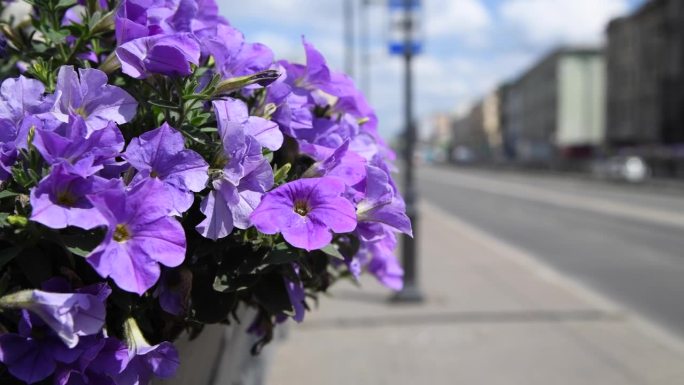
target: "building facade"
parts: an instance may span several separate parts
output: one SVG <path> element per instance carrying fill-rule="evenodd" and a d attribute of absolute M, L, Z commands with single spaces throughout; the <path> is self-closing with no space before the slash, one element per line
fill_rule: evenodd
<path fill-rule="evenodd" d="M 559 49 L 548 55 L 518 79 L 504 87 L 502 91 L 502 133 L 516 159 L 524 163 L 540 163 L 547 164 L 556 160 L 583 158 L 591 156 L 591 150 L 601 144 L 604 138 L 605 72 L 605 65 L 602 51 L 594 48 L 566 48 Z"/>
<path fill-rule="evenodd" d="M 608 42 L 606 53 L 608 71 L 607 122 L 607 142 L 611 147 L 658 145 L 666 145 L 684 143 L 684 3 L 680 0 L 650 0 L 632 15 L 614 20 L 607 26 Z"/>

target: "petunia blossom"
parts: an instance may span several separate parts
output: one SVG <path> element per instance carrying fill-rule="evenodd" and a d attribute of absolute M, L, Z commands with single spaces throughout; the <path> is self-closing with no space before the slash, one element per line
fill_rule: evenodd
<path fill-rule="evenodd" d="M 366 242 L 362 241 L 358 255 L 366 262 L 367 269 L 381 284 L 393 290 L 398 291 L 403 288 L 403 280 L 404 272 L 400 264 L 395 255 L 395 251 L 397 243 L 395 234 L 391 231 L 385 229 L 385 236 L 378 240 Z"/>
<path fill-rule="evenodd" d="M 109 189 L 92 198 L 94 204 L 102 213 L 108 221 L 108 229 L 103 241 L 86 259 L 101 276 L 112 278 L 121 289 L 141 295 L 156 283 L 160 275 L 159 263 L 173 268 L 181 264 L 185 258 L 186 244 L 185 235 L 181 224 L 174 218 L 169 216 L 173 209 L 173 202 L 167 195 L 162 182 L 151 179 L 133 187 L 130 191 L 119 188 Z"/>
<path fill-rule="evenodd" d="M 242 101 L 237 99 L 229 98 L 225 100 L 214 101 L 213 104 L 217 119 L 219 125 L 237 125 L 241 127 L 245 135 L 253 138 L 263 147 L 267 148 L 272 151 L 278 150 L 282 145 L 284 138 L 276 123 L 257 116 L 250 116 L 247 105 Z"/>
<path fill-rule="evenodd" d="M 34 145 L 49 165 L 62 164 L 71 172 L 85 177 L 100 171 L 106 165 L 115 163 L 115 158 L 124 147 L 124 137 L 115 123 L 111 122 L 95 132 L 89 133 L 86 122 L 83 117 L 76 115 L 70 115 L 67 123 L 64 123 L 53 129 L 44 129 L 40 128 L 35 130 Z"/>
<path fill-rule="evenodd" d="M 74 226 L 86 229 L 90 229 L 108 224 L 106 219 L 92 203 L 89 196 L 116 186 L 118 180 L 106 180 L 96 176 L 84 177 L 75 174 L 69 173 L 63 164 L 57 164 L 52 170 L 30 193 L 30 200 L 32 208 L 31 220 L 55 229 L 60 229 L 69 226 Z"/>
<path fill-rule="evenodd" d="M 18 333 L 7 333 L 0 335 L 0 360 L 7 368 L 12 375 L 28 384 L 32 384 L 48 378 L 55 370 L 58 363 L 70 364 L 78 359 L 82 352 L 80 349 L 69 348 L 39 317 L 24 310 L 18 326 Z"/>
<path fill-rule="evenodd" d="M 216 27 L 216 34 L 202 40 L 203 46 L 207 48 L 207 53 L 212 55 L 216 62 L 216 67 L 218 71 L 225 78 L 230 78 L 249 75 L 268 69 L 273 63 L 274 59 L 272 50 L 265 45 L 258 43 L 245 43 L 243 34 L 232 26 L 221 24 Z"/>
<path fill-rule="evenodd" d="M 350 142 L 348 140 L 334 150 L 326 147 L 305 143 L 300 143 L 300 151 L 313 157 L 316 161 L 303 175 L 303 177 L 310 177 L 333 176 L 340 178 L 349 186 L 353 186 L 362 181 L 366 176 L 366 160 L 362 157 L 349 149 Z"/>
<path fill-rule="evenodd" d="M 17 158 L 19 148 L 25 147 L 29 129 L 34 124 L 42 125 L 42 122 L 34 116 L 43 113 L 49 109 L 53 102 L 53 98 L 44 96 L 44 86 L 40 81 L 20 76 L 16 78 L 9 78 L 3 81 L 0 87 L 0 181 L 6 180 L 11 174 L 11 169 Z"/>
<path fill-rule="evenodd" d="M 82 339 L 78 347 L 82 352 L 77 360 L 71 363 L 58 363 L 57 368 L 54 374 L 54 383 L 61 385 L 85 385 L 89 384 L 106 385 L 116 385 L 112 377 L 118 375 L 127 365 L 129 361 L 129 357 L 128 350 L 124 344 L 116 338 L 99 335 Z"/>
<path fill-rule="evenodd" d="M 194 35 L 187 33 L 178 33 L 171 35 L 157 35 L 138 38 L 120 45 L 115 52 L 121 64 L 121 68 L 124 73 L 136 79 L 143 79 L 153 74 L 160 74 L 168 76 L 186 76 L 192 73 L 191 64 L 199 65 L 200 53 L 200 46 Z"/>
<path fill-rule="evenodd" d="M 365 197 L 357 205 L 357 215 L 359 222 L 377 222 L 385 224 L 411 236 L 412 232 L 411 222 L 405 212 L 405 205 L 401 197 L 391 184 L 391 179 L 385 170 L 375 166 L 367 165 L 367 177 L 365 181 Z"/>
<path fill-rule="evenodd" d="M 145 133 L 137 138 L 133 138 L 123 155 L 124 159 L 139 172 L 134 179 L 133 184 L 152 178 L 157 179 L 163 183 L 166 191 L 173 201 L 174 215 L 180 215 L 189 209 L 194 200 L 194 192 L 199 192 L 205 188 L 208 180 L 208 163 L 196 152 L 185 148 L 182 134 L 165 123 L 161 127 Z"/>
<path fill-rule="evenodd" d="M 26 309 L 41 318 L 64 342 L 68 347 L 73 348 L 78 344 L 79 336 L 85 336 L 99 333 L 105 322 L 105 310 L 104 299 L 92 294 L 84 293 L 57 293 L 38 290 L 24 290 L 0 298 L 0 307 Z"/>
<path fill-rule="evenodd" d="M 273 171 L 268 161 L 262 154 L 262 146 L 276 149 L 281 146 L 283 138 L 276 124 L 262 118 L 248 116 L 246 105 L 241 101 L 232 99 L 213 102 L 223 146 L 223 167 L 219 176 L 212 181 L 212 191 L 201 201 L 200 210 L 206 217 L 196 228 L 199 233 L 208 238 L 215 240 L 229 235 L 234 227 L 245 229 L 251 226 L 250 215 L 261 200 L 262 195 L 274 185 Z"/>
<path fill-rule="evenodd" d="M 112 122 L 119 124 L 127 123 L 135 116 L 137 108 L 137 102 L 132 96 L 119 87 L 107 84 L 108 79 L 105 73 L 96 69 L 78 69 L 78 74 L 73 66 L 63 66 L 59 69 L 55 91 L 57 101 L 51 111 L 54 117 L 63 122 L 69 122 L 69 115 L 78 115 L 84 118 L 89 133 L 106 127 Z"/>
<path fill-rule="evenodd" d="M 156 345 L 150 345 L 148 341 L 143 336 L 135 320 L 129 317 L 124 326 L 126 338 L 126 342 L 129 348 L 129 361 L 124 370 L 113 377 L 117 385 L 146 385 L 155 376 L 163 379 L 172 377 L 180 365 L 178 352 L 173 345 L 169 342 L 164 341 Z"/>
<path fill-rule="evenodd" d="M 274 234 L 280 232 L 289 244 L 308 251 L 323 248 L 331 242 L 333 233 L 345 233 L 353 231 L 357 225 L 354 207 L 349 200 L 341 196 L 345 189 L 345 185 L 342 180 L 332 177 L 301 179 L 287 183 L 267 193 L 251 216 L 252 223 L 259 231 L 265 234 Z"/>

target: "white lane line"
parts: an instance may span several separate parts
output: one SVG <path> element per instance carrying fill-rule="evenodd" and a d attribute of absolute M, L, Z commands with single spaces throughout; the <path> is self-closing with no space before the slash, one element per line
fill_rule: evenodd
<path fill-rule="evenodd" d="M 478 244 L 495 252 L 495 254 L 503 257 L 527 270 L 544 281 L 561 288 L 583 300 L 597 309 L 601 309 L 607 313 L 625 315 L 625 321 L 630 323 L 641 332 L 657 341 L 663 346 L 684 354 L 684 337 L 634 312 L 630 311 L 615 301 L 589 288 L 580 282 L 572 279 L 554 267 L 547 263 L 540 257 L 530 252 L 498 238 L 491 234 L 449 213 L 435 205 L 422 200 L 418 208 L 425 214 L 423 218 L 435 219 L 446 226 Z"/>
<path fill-rule="evenodd" d="M 630 219 L 645 221 L 684 229 L 684 214 L 680 213 L 644 207 L 634 206 L 603 199 L 579 196 L 567 193 L 552 191 L 536 187 L 515 183 L 499 181 L 487 178 L 460 174 L 452 174 L 447 177 L 434 175 L 438 173 L 431 171 L 423 171 L 418 174 L 420 178 L 439 184 L 489 193 L 536 202 L 551 204 L 559 207 L 582 210 Z"/>

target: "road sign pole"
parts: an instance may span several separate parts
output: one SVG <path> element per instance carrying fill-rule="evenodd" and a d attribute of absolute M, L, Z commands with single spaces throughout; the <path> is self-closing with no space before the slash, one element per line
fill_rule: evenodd
<path fill-rule="evenodd" d="M 418 213 L 416 207 L 417 196 L 414 184 L 414 152 L 416 137 L 416 129 L 413 119 L 413 84 L 412 61 L 415 49 L 417 45 L 414 41 L 414 16 L 416 0 L 403 0 L 404 12 L 404 48 L 405 82 L 404 86 L 405 112 L 404 153 L 403 151 L 405 173 L 404 184 L 404 196 L 407 214 L 412 222 L 414 237 L 403 235 L 402 240 L 402 259 L 404 271 L 404 288 L 393 297 L 394 302 L 423 302 L 423 296 L 419 286 L 416 246 L 418 227 Z"/>

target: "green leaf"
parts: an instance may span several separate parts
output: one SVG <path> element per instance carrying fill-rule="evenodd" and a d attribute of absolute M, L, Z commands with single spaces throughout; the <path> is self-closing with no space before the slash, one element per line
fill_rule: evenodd
<path fill-rule="evenodd" d="M 288 163 L 283 166 L 282 167 L 277 169 L 274 174 L 274 180 L 276 184 L 279 184 L 285 181 L 291 168 L 291 165 L 292 164 Z"/>
<path fill-rule="evenodd" d="M 61 0 L 56 4 L 55 8 L 58 9 L 64 9 L 69 8 L 76 4 L 78 2 L 75 0 Z"/>
<path fill-rule="evenodd" d="M 284 244 L 280 244 L 275 246 L 273 250 L 268 253 L 262 262 L 265 264 L 285 264 L 297 261 L 301 257 L 298 251 L 291 249 Z"/>
<path fill-rule="evenodd" d="M 65 42 L 66 38 L 66 37 L 70 35 L 70 31 L 66 29 L 61 29 L 63 30 L 51 30 L 45 33 L 45 36 L 52 42 L 58 44 Z"/>
<path fill-rule="evenodd" d="M 278 314 L 283 313 L 292 314 L 294 310 L 290 301 L 284 281 L 280 274 L 271 274 L 264 277 L 254 288 L 254 299 L 271 314 Z"/>
<path fill-rule="evenodd" d="M 17 193 L 9 190 L 2 190 L 4 191 L 0 191 L 0 199 L 2 199 L 10 197 L 14 197 L 20 194 Z"/>
<path fill-rule="evenodd" d="M 23 249 L 23 247 L 17 246 L 12 246 L 7 248 L 0 250 L 0 269 L 15 258 Z"/>
<path fill-rule="evenodd" d="M 156 100 L 152 100 L 146 101 L 151 105 L 163 108 L 175 110 L 179 110 L 179 106 L 176 105 L 164 100 L 160 100 L 158 99 Z"/>
<path fill-rule="evenodd" d="M 321 251 L 328 255 L 337 259 L 343 260 L 345 259 L 338 249 L 333 243 L 330 244 L 321 249 Z"/>
<path fill-rule="evenodd" d="M 36 247 L 22 249 L 14 260 L 23 274 L 35 287 L 40 287 L 41 283 L 54 276 L 53 271 L 53 256 L 47 253 L 46 251 Z"/>
<path fill-rule="evenodd" d="M 104 234 L 101 230 L 87 231 L 87 232 L 80 230 L 78 232 L 71 234 L 60 234 L 61 241 L 66 249 L 73 254 L 81 257 L 85 257 L 88 255 L 98 246 L 102 239 Z"/>

